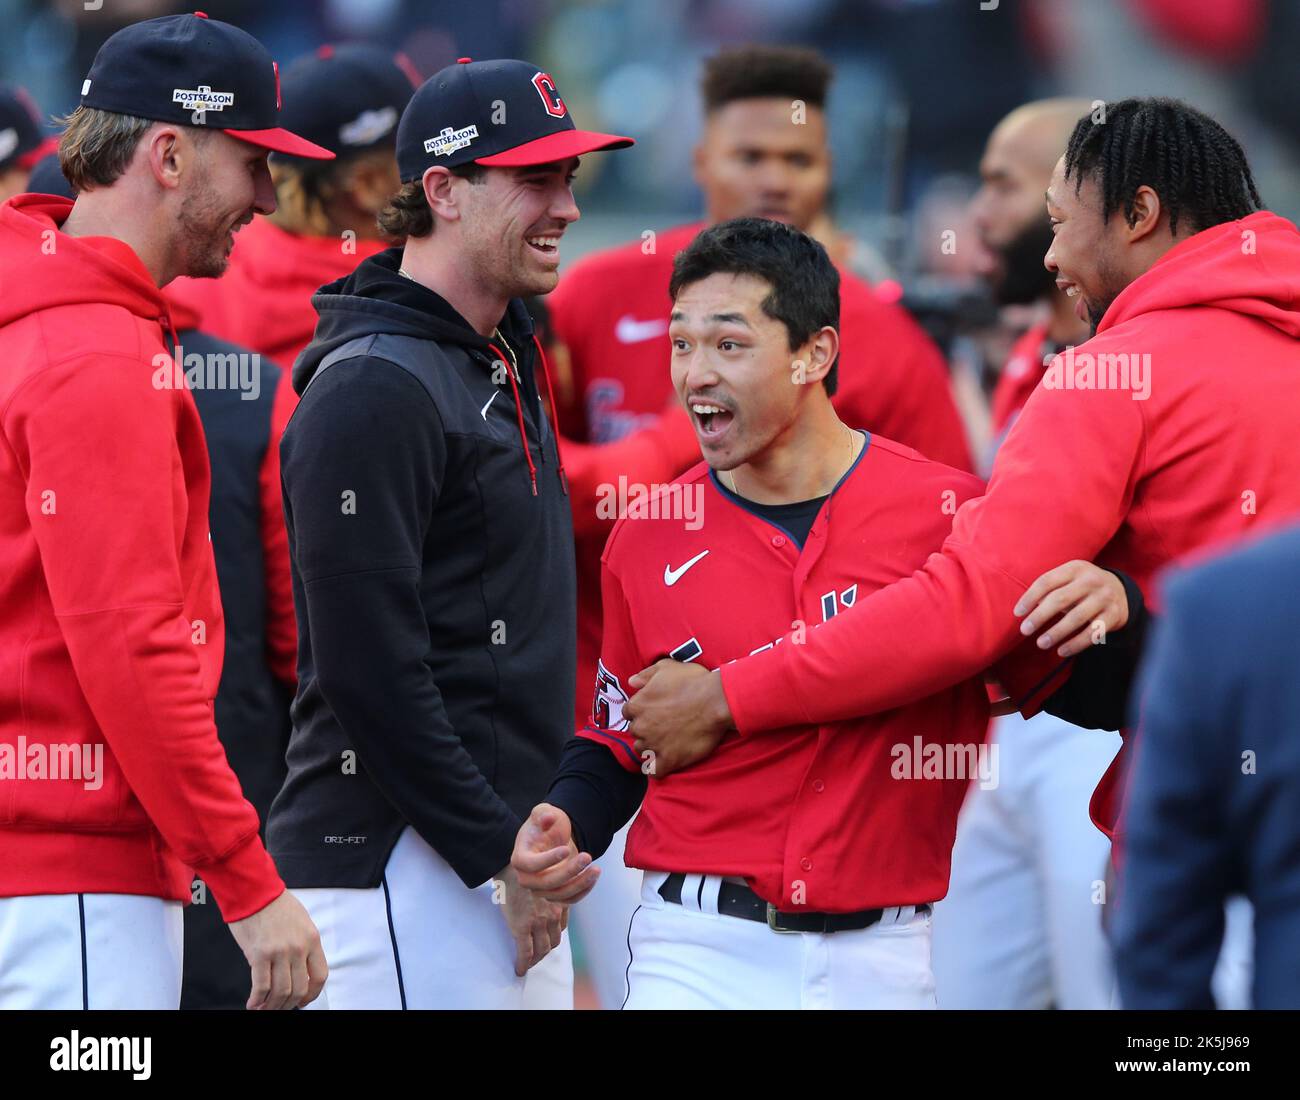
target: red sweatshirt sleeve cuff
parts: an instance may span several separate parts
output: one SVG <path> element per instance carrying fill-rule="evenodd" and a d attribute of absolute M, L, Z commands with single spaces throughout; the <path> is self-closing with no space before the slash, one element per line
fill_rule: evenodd
<path fill-rule="evenodd" d="M 782 645 L 722 666 L 719 671 L 723 691 L 736 729 L 741 735 L 790 726 L 811 724 L 784 659 L 783 646 L 789 642 Z"/>
<path fill-rule="evenodd" d="M 255 834 L 218 862 L 195 868 L 198 874 L 212 891 L 226 923 L 230 923 L 251 916 L 279 897 L 286 889 L 259 835 Z"/>

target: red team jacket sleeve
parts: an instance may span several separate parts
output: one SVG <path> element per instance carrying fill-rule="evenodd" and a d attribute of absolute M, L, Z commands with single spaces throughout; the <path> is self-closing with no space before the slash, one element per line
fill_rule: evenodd
<path fill-rule="evenodd" d="M 633 747 L 634 739 L 628 731 L 622 709 L 628 698 L 627 679 L 651 662 L 643 660 L 637 644 L 621 582 L 609 563 L 608 546 L 602 564 L 603 635 L 591 716 L 586 727 L 577 731 L 578 735 L 606 745 L 623 768 L 631 773 L 641 771 L 641 761 Z M 609 540 L 612 547 L 618 533 L 617 527 Z"/>
<path fill-rule="evenodd" d="M 617 489 L 618 477 L 625 477 L 628 482 L 646 485 L 668 483 L 700 458 L 698 442 L 688 416 L 679 406 L 668 410 L 654 423 L 616 442 L 605 444 L 589 444 L 561 438 L 561 452 L 569 483 L 574 524 L 575 537 L 580 538 L 608 529 L 612 521 L 609 509 L 600 507 L 603 500 Z"/>
<path fill-rule="evenodd" d="M 804 644 L 784 644 L 722 667 L 722 684 L 737 728 L 742 734 L 800 724 L 818 724 L 878 712 L 905 704 L 981 672 L 1007 653 L 1020 638 L 1014 605 L 1027 586 L 1043 572 L 1071 559 L 1092 560 L 1120 527 L 1133 498 L 1145 440 L 1141 406 L 1129 392 L 1064 390 L 1038 387 L 998 454 L 986 495 L 962 506 L 944 546 L 913 576 L 885 587 L 807 635 Z"/>
<path fill-rule="evenodd" d="M 279 681 L 292 686 L 296 683 L 297 633 L 293 599 L 287 531 L 284 515 L 280 470 L 280 440 L 298 399 L 291 386 L 290 370 L 284 369 L 281 373 L 273 403 L 269 437 L 259 477 L 261 509 L 261 526 L 267 607 L 266 630 L 267 657 L 272 672 Z"/>
<path fill-rule="evenodd" d="M 175 493 L 174 476 L 180 464 L 171 394 L 140 388 L 141 367 L 136 361 L 101 355 L 46 372 L 44 384 L 16 397 L 8 411 L 6 433 L 27 473 L 27 512 L 39 549 L 48 592 L 84 697 L 130 788 L 177 857 L 198 872 L 212 890 L 227 922 L 249 916 L 275 899 L 285 889 L 258 835 L 258 815 L 244 797 L 219 741 L 184 605 L 174 510 L 187 506 Z M 59 510 L 55 516 L 42 514 L 42 492 L 54 490 Z"/>

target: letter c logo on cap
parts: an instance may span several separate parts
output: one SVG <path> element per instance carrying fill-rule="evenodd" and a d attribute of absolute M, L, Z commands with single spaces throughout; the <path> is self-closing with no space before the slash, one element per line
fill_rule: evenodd
<path fill-rule="evenodd" d="M 558 92 L 550 75 L 539 71 L 532 79 L 532 83 L 541 97 L 547 113 L 558 118 L 564 117 L 568 110 Z"/>

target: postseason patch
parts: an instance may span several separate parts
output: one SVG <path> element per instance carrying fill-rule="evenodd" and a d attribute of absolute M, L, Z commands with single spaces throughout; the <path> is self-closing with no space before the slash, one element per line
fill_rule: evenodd
<path fill-rule="evenodd" d="M 213 91 L 211 87 L 201 84 L 197 89 L 173 89 L 173 102 L 181 104 L 184 109 L 192 111 L 222 111 L 228 106 L 233 106 L 235 93 L 229 92 Z"/>
<path fill-rule="evenodd" d="M 445 128 L 436 136 L 425 141 L 424 146 L 425 151 L 436 156 L 447 156 L 458 150 L 466 147 L 479 136 L 476 125 L 470 125 L 460 129 Z"/>

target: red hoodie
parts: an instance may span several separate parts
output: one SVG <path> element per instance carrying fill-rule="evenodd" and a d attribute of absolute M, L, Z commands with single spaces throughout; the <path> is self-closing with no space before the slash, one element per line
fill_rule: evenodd
<path fill-rule="evenodd" d="M 217 737 L 211 708 L 222 666 L 224 627 L 208 530 L 209 469 L 203 433 L 192 397 L 185 388 L 158 384 L 171 378 L 162 326 L 168 322 L 165 300 L 134 252 L 117 239 L 66 236 L 57 231 L 73 204 L 50 196 L 24 195 L 0 205 L 0 268 L 6 280 L 0 304 L 0 740 L 0 896 L 89 892 L 131 893 L 187 902 L 194 871 L 210 886 L 227 922 L 249 916 L 285 889 L 258 835 L 258 817 L 241 793 Z M 38 777 L 44 759 L 61 759 L 60 779 Z"/>
<path fill-rule="evenodd" d="M 1192 551 L 1300 515 L 1300 235 L 1290 221 L 1262 212 L 1206 230 L 1178 244 L 1115 299 L 1092 340 L 1057 360 L 1032 395 L 998 454 L 987 493 L 961 507 L 945 545 L 914 576 L 882 589 L 795 645 L 787 644 L 723 667 L 721 676 L 731 710 L 741 734 L 840 719 L 894 708 L 968 677 L 1006 653 L 1020 637 L 1013 607 L 1033 578 L 1066 560 L 1093 559 L 1131 574 L 1154 605 L 1153 573 Z M 1129 367 L 1130 388 L 1085 388 L 1087 359 L 1104 355 L 1150 356 L 1144 380 Z M 1115 765 L 1093 797 L 1094 820 L 1109 831 L 1116 821 Z"/>

